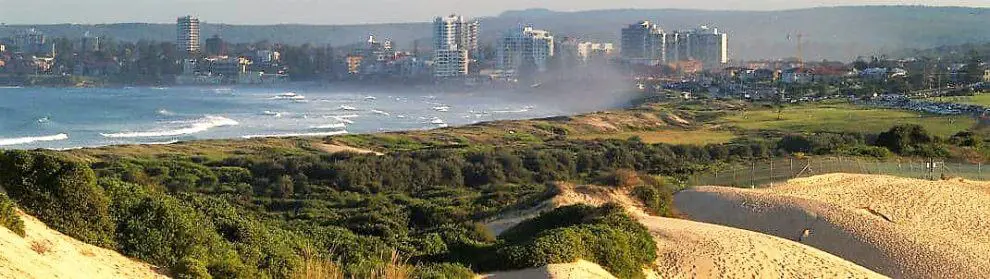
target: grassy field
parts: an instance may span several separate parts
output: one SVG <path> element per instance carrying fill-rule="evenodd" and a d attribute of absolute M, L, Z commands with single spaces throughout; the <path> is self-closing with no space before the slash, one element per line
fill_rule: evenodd
<path fill-rule="evenodd" d="M 858 107 L 847 104 L 816 105 L 786 106 L 779 121 L 776 111 L 768 108 L 753 109 L 745 112 L 736 112 L 721 119 L 719 124 L 733 126 L 747 130 L 772 130 L 792 132 L 828 131 L 837 132 L 853 132 L 876 133 L 882 132 L 897 124 L 918 124 L 924 127 L 929 131 L 942 136 L 948 136 L 975 126 L 976 120 L 967 116 L 937 116 L 908 111 Z"/>
<path fill-rule="evenodd" d="M 700 130 L 667 130 L 608 133 L 586 134 L 572 136 L 569 138 L 583 140 L 606 139 L 618 139 L 625 140 L 635 136 L 640 138 L 643 142 L 648 143 L 685 144 L 696 145 L 719 144 L 729 142 L 737 136 L 729 131 L 718 131 L 706 129 Z"/>
<path fill-rule="evenodd" d="M 932 101 L 939 102 L 949 102 L 953 103 L 966 104 L 986 106 L 990 106 L 990 94 L 980 94 L 973 96 L 966 96 L 944 97 L 940 97 L 930 98 L 926 100 Z"/>

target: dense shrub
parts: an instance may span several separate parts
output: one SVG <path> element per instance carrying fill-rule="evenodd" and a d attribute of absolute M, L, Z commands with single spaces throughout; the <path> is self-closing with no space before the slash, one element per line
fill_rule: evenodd
<path fill-rule="evenodd" d="M 655 243 L 646 228 L 625 214 L 624 209 L 616 205 L 606 205 L 598 208 L 585 205 L 576 205 L 556 209 L 524 222 L 503 233 L 500 244 L 490 247 L 478 246 L 479 250 L 488 252 L 492 256 L 482 256 L 475 258 L 486 262 L 476 262 L 477 266 L 488 269 L 514 269 L 534 267 L 557 263 L 568 263 L 583 259 L 597 263 L 610 272 L 620 278 L 642 278 L 642 268 L 656 258 Z"/>
<path fill-rule="evenodd" d="M 109 213 L 109 201 L 101 188 L 97 186 L 94 172 L 85 164 L 45 152 L 7 151 L 0 155 L 0 183 L 23 210 L 41 220 L 54 229 L 85 242 L 104 247 L 113 247 L 114 226 Z"/>
<path fill-rule="evenodd" d="M 6 194 L 0 193 L 0 225 L 10 230 L 20 236 L 25 237 L 24 224 L 20 217 L 16 211 L 14 202 L 7 197 Z"/>
<path fill-rule="evenodd" d="M 878 135 L 876 145 L 886 148 L 895 153 L 902 155 L 937 156 L 942 153 L 948 153 L 939 151 L 938 139 L 919 125 L 913 124 L 893 126 L 891 129 Z"/>
<path fill-rule="evenodd" d="M 956 134 L 949 138 L 949 143 L 959 146 L 966 147 L 970 147 L 978 149 L 982 148 L 984 144 L 984 139 L 978 134 L 971 131 L 963 131 Z"/>
<path fill-rule="evenodd" d="M 462 265 L 451 263 L 440 263 L 438 264 L 429 264 L 417 266 L 413 277 L 421 279 L 466 279 L 475 278 L 476 276 L 472 270 Z"/>
<path fill-rule="evenodd" d="M 654 184 L 650 185 L 643 185 L 635 187 L 632 191 L 631 194 L 645 205 L 649 212 L 650 213 L 659 216 L 672 217 L 673 215 L 672 209 L 673 201 L 673 191 L 664 185 L 660 184 Z"/>
<path fill-rule="evenodd" d="M 207 273 L 219 278 L 235 278 L 257 274 L 255 267 L 244 264 L 230 245 L 224 242 L 220 235 L 212 229 L 212 222 L 204 215 L 171 196 L 159 193 L 148 192 L 140 186 L 113 180 L 100 180 L 101 184 L 111 196 L 113 201 L 112 214 L 117 223 L 116 238 L 119 250 L 125 254 L 168 268 L 177 275 L 197 277 L 202 268 L 208 269 Z"/>

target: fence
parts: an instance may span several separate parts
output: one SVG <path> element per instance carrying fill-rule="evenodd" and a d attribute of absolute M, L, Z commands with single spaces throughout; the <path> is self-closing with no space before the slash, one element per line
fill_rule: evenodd
<path fill-rule="evenodd" d="M 878 160 L 861 158 L 828 157 L 824 158 L 778 158 L 752 161 L 744 165 L 738 165 L 706 173 L 697 174 L 689 179 L 688 184 L 692 186 L 711 185 L 717 185 L 743 187 L 754 187 L 783 182 L 790 179 L 832 173 L 874 174 L 887 175 L 923 179 L 939 179 L 943 177 L 957 177 L 972 180 L 985 180 L 990 177 L 990 169 L 984 174 L 982 164 L 956 163 L 950 163 L 933 160 Z"/>

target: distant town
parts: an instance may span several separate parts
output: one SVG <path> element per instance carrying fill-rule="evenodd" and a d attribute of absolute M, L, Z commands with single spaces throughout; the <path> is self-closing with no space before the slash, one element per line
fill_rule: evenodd
<path fill-rule="evenodd" d="M 779 60 L 741 61 L 730 58 L 729 34 L 715 26 L 700 25 L 692 30 L 666 30 L 655 22 L 641 21 L 614 28 L 622 34 L 619 42 L 585 40 L 579 35 L 558 36 L 537 26 L 523 25 L 507 30 L 491 30 L 500 34 L 494 42 L 481 42 L 478 35 L 484 28 L 480 22 L 456 14 L 434 18 L 430 46 L 413 42 L 412 49 L 400 49 L 391 39 L 369 34 L 364 43 L 346 46 L 314 45 L 287 45 L 276 42 L 232 43 L 224 40 L 222 32 L 209 38 L 201 38 L 201 20 L 190 15 L 176 19 L 176 40 L 171 42 L 140 41 L 125 42 L 99 35 L 85 34 L 80 39 L 50 38 L 35 29 L 20 30 L 10 37 L 0 40 L 0 84 L 54 86 L 276 85 L 293 81 L 412 85 L 441 85 L 465 88 L 503 88 L 527 90 L 571 84 L 594 83 L 604 80 L 618 80 L 630 90 L 666 93 L 677 98 L 708 97 L 732 97 L 758 99 L 786 98 L 791 101 L 826 96 L 928 95 L 984 89 L 990 78 L 990 70 L 977 53 L 961 59 L 942 59 L 934 57 L 889 58 L 882 56 L 862 57 L 853 62 L 829 61 L 804 61 L 801 34 L 785 34 L 794 44 L 794 53 L 781 54 Z"/>

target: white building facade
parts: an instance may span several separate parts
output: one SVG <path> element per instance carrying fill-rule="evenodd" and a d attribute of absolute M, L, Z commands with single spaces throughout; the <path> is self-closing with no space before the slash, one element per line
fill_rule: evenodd
<path fill-rule="evenodd" d="M 439 78 L 448 78 L 465 76 L 470 73 L 470 65 L 472 61 L 472 57 L 477 54 L 478 48 L 478 34 L 480 26 L 479 21 L 468 21 L 463 17 L 455 15 L 451 15 L 446 17 L 438 17 L 434 19 L 433 34 L 433 41 L 434 57 L 433 61 L 434 77 Z"/>
<path fill-rule="evenodd" d="M 194 54 L 200 52 L 200 20 L 191 16 L 186 16 L 184 17 L 177 18 L 177 35 L 176 44 L 179 50 L 187 53 L 188 54 Z"/>
<path fill-rule="evenodd" d="M 550 32 L 543 30 L 538 30 L 531 27 L 523 27 L 507 31 L 500 40 L 498 44 L 496 66 L 499 70 L 506 71 L 516 71 L 528 61 L 532 61 L 536 66 L 539 71 L 546 71 L 549 60 L 554 54 L 554 38 Z"/>

